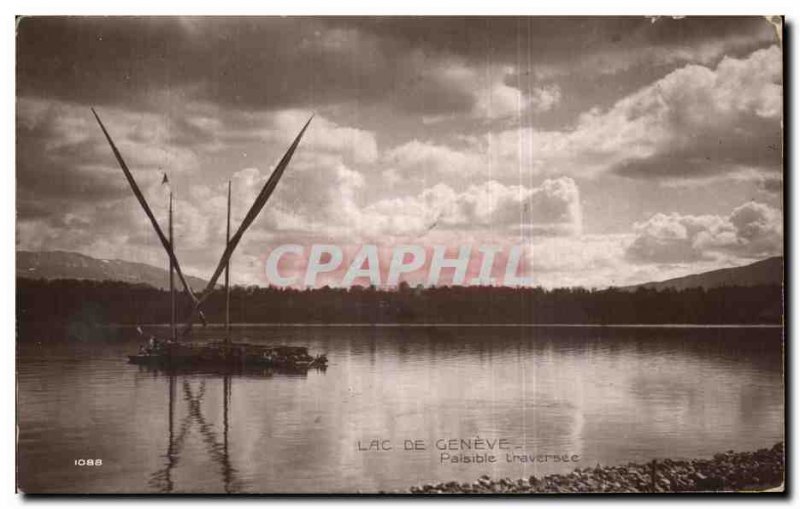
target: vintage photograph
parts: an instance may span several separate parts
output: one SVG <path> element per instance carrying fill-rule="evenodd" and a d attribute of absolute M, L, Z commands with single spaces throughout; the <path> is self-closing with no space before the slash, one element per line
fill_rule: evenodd
<path fill-rule="evenodd" d="M 16 44 L 16 490 L 23 494 L 378 494 L 405 495 L 771 493 L 786 491 L 784 312 L 784 19 L 778 16 L 115 16 L 17 16 Z"/>

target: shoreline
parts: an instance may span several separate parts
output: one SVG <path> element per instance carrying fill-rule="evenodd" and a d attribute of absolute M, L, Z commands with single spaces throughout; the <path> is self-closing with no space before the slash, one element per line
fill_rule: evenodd
<path fill-rule="evenodd" d="M 716 454 L 710 459 L 675 460 L 671 459 L 655 460 L 648 463 L 629 463 L 624 465 L 578 468 L 567 474 L 552 474 L 539 478 L 535 476 L 514 480 L 509 478 L 493 479 L 484 474 L 473 483 L 445 482 L 415 486 L 402 493 L 428 495 L 471 494 L 482 495 L 505 494 L 594 493 L 686 493 L 709 492 L 784 492 L 785 461 L 784 442 L 780 442 L 768 449 L 764 448 L 750 452 L 738 452 L 730 451 Z"/>
<path fill-rule="evenodd" d="M 647 328 L 670 329 L 733 329 L 750 328 L 754 329 L 775 328 L 784 328 L 784 324 L 702 324 L 680 323 L 670 324 L 666 323 L 644 324 L 594 324 L 590 323 L 582 324 L 556 323 L 390 323 L 348 322 L 336 323 L 306 323 L 276 322 L 274 323 L 240 323 L 230 324 L 230 328 L 265 328 L 269 327 L 282 328 L 299 328 L 303 327 L 314 328 L 414 328 L 517 328 Z M 96 324 L 97 327 L 113 329 L 143 327 L 170 327 L 168 323 L 116 324 L 111 323 L 107 324 Z M 227 324 L 221 323 L 209 323 L 203 328 L 224 328 Z M 181 323 L 177 326 L 186 325 Z"/>

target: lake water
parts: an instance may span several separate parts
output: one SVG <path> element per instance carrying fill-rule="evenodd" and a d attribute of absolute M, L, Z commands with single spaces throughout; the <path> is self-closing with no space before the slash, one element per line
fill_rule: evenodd
<path fill-rule="evenodd" d="M 301 376 L 261 375 L 166 374 L 127 364 L 125 355 L 138 349 L 139 340 L 131 329 L 109 329 L 71 340 L 45 332 L 29 333 L 18 342 L 18 485 L 27 493 L 257 492 L 272 493 L 404 490 L 416 484 L 453 480 L 473 481 L 482 474 L 515 478 L 569 471 L 576 467 L 649 461 L 654 458 L 708 457 L 719 451 L 766 448 L 784 439 L 782 329 L 773 328 L 461 327 L 240 327 L 234 335 L 254 342 L 300 344 L 328 355 L 329 369 Z M 479 438 L 484 449 L 459 451 L 471 454 L 496 454 L 495 463 L 443 463 L 441 447 Z M 102 466 L 75 466 L 75 459 L 102 459 Z M 508 461 L 507 455 L 534 455 L 535 462 Z M 569 462 L 543 461 L 544 455 L 567 455 Z M 372 439 L 389 450 L 369 450 Z M 416 440 L 418 451 L 402 449 Z"/>

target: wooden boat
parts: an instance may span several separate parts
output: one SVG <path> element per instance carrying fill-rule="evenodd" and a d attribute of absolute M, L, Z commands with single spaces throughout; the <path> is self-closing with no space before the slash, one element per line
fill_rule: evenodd
<path fill-rule="evenodd" d="M 307 348 L 302 346 L 269 346 L 247 343 L 212 342 L 204 344 L 166 341 L 155 343 L 152 349 L 145 347 L 137 354 L 128 356 L 130 363 L 144 365 L 181 368 L 194 367 L 201 369 L 220 367 L 231 369 L 243 369 L 251 367 L 270 368 L 277 370 L 295 371 L 312 369 L 323 370 L 327 367 L 327 359 L 325 355 L 310 356 Z"/>
<path fill-rule="evenodd" d="M 305 346 L 265 345 L 230 342 L 230 259 L 244 232 L 253 222 L 274 190 L 311 120 L 306 123 L 261 190 L 236 233 L 231 238 L 230 229 L 231 201 L 231 183 L 228 181 L 226 248 L 216 270 L 200 298 L 195 295 L 184 277 L 174 251 L 173 220 L 173 197 L 171 191 L 169 197 L 169 238 L 165 236 L 131 173 L 96 112 L 92 110 L 134 194 L 147 215 L 169 257 L 171 306 L 171 337 L 164 339 L 150 338 L 147 343 L 141 346 L 138 353 L 128 356 L 129 362 L 134 364 L 165 367 L 196 368 L 203 371 L 212 368 L 269 368 L 296 372 L 311 369 L 324 369 L 327 365 L 326 355 L 311 356 Z M 206 323 L 199 306 L 216 287 L 216 283 L 223 270 L 225 275 L 226 309 L 226 334 L 224 339 L 205 343 L 195 343 L 179 340 L 176 318 L 176 298 L 174 276 L 176 271 L 187 295 L 192 299 L 194 307 L 181 336 L 190 331 L 195 315 Z"/>
<path fill-rule="evenodd" d="M 239 371 L 255 368 L 266 368 L 274 371 L 295 373 L 312 369 L 322 370 L 327 367 L 327 357 L 323 355 L 310 356 L 307 348 L 302 346 L 270 345 L 262 345 L 230 341 L 230 288 L 229 265 L 225 269 L 226 313 L 225 318 L 226 335 L 224 340 L 201 343 L 182 342 L 177 340 L 178 336 L 177 332 L 174 275 L 174 265 L 170 263 L 171 322 L 171 338 L 163 341 L 153 337 L 146 344 L 141 346 L 137 354 L 128 356 L 129 363 L 173 369 L 181 369 Z M 174 248 L 172 195 L 170 193 L 169 210 L 169 244 Z M 229 181 L 228 192 L 228 207 L 226 236 L 228 241 L 230 237 L 230 212 L 231 190 Z"/>
<path fill-rule="evenodd" d="M 197 343 L 178 341 L 175 300 L 174 265 L 170 263 L 170 289 L 172 306 L 171 319 L 171 338 L 166 340 L 150 339 L 147 344 L 140 347 L 139 353 L 128 356 L 130 363 L 171 368 L 203 370 L 209 369 L 238 371 L 253 368 L 265 368 L 278 371 L 295 373 L 312 369 L 324 369 L 327 365 L 327 359 L 325 355 L 310 356 L 307 348 L 302 346 L 270 345 L 262 345 L 230 341 L 230 288 L 229 263 L 225 268 L 225 281 L 226 303 L 225 325 L 226 335 L 224 340 L 213 341 L 205 343 Z M 169 243 L 174 250 L 172 195 L 170 193 L 169 212 Z M 230 241 L 230 212 L 231 190 L 229 181 L 226 241 Z"/>

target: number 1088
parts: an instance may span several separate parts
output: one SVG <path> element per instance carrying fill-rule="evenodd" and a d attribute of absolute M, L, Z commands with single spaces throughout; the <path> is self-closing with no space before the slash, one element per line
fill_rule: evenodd
<path fill-rule="evenodd" d="M 77 466 L 102 466 L 102 459 L 75 459 L 74 461 L 74 465 Z"/>

